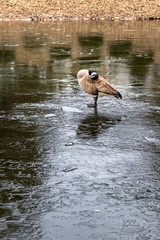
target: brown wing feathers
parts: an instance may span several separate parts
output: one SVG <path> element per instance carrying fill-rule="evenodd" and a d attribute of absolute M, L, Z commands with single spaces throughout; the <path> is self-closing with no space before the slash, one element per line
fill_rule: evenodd
<path fill-rule="evenodd" d="M 117 90 L 108 83 L 103 77 L 99 76 L 98 79 L 94 80 L 91 79 L 91 78 L 90 75 L 86 76 L 83 80 L 81 84 L 82 88 L 88 93 L 92 95 L 98 95 L 98 92 L 100 92 L 104 94 L 113 94 L 113 95 L 117 93 Z"/>
<path fill-rule="evenodd" d="M 97 80 L 95 80 L 95 84 L 94 82 L 96 88 L 98 91 L 99 92 L 106 94 L 113 94 L 113 95 L 117 93 L 117 90 L 108 83 L 103 77 L 99 76 Z"/>
<path fill-rule="evenodd" d="M 89 94 L 94 96 L 98 96 L 98 93 L 106 94 L 110 94 L 113 95 L 118 98 L 122 98 L 121 94 L 112 86 L 102 77 L 98 75 L 98 73 L 94 71 L 89 71 L 89 75 L 88 73 L 87 70 L 80 70 L 78 73 L 79 83 L 82 89 Z M 83 76 L 84 74 L 84 78 Z"/>

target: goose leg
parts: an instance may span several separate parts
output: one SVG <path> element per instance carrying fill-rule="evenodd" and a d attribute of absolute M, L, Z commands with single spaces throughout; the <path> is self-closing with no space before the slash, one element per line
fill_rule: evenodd
<path fill-rule="evenodd" d="M 97 107 L 97 103 L 98 97 L 96 97 L 98 96 L 94 97 L 94 104 L 88 104 L 86 105 L 90 108 L 94 108 Z"/>

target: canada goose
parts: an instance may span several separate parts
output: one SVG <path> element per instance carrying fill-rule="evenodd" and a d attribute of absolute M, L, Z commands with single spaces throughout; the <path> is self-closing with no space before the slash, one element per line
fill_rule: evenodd
<path fill-rule="evenodd" d="M 93 70 L 81 69 L 77 74 L 78 82 L 81 88 L 86 92 L 94 97 L 94 104 L 88 104 L 88 107 L 95 107 L 97 106 L 97 102 L 98 96 L 103 95 L 109 94 L 119 99 L 122 99 L 122 97 L 120 93 L 112 86 L 102 77 L 95 71 Z"/>

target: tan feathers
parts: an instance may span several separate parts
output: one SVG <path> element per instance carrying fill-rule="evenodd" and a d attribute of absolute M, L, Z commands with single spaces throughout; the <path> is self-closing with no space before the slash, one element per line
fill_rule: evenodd
<path fill-rule="evenodd" d="M 117 94 L 117 90 L 106 81 L 103 77 L 99 76 L 98 77 L 96 80 L 92 80 L 88 70 L 80 70 L 77 75 L 79 83 L 82 89 L 89 94 L 93 96 L 98 96 L 102 94 L 105 95 L 105 94 L 109 94 L 113 95 Z"/>

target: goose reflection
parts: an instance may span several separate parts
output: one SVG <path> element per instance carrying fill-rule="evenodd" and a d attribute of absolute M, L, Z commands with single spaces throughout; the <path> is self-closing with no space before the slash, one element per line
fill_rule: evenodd
<path fill-rule="evenodd" d="M 95 108 L 94 113 L 91 113 L 86 116 L 80 122 L 78 126 L 77 132 L 77 136 L 83 139 L 94 138 L 95 138 L 105 130 L 111 127 L 121 121 L 121 116 L 115 116 L 100 114 L 99 114 Z"/>

